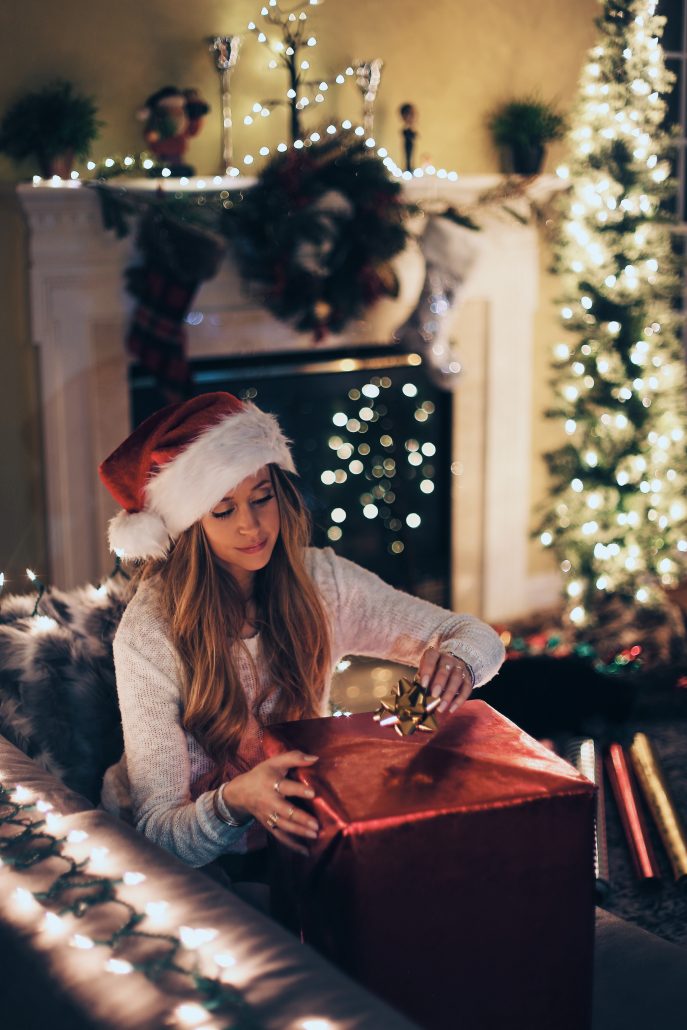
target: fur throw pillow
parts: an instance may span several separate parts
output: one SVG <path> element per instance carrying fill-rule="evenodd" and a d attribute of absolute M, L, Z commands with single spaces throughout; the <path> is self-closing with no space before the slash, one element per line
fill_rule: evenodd
<path fill-rule="evenodd" d="M 104 771 L 121 756 L 123 745 L 112 654 L 112 640 L 128 599 L 128 582 L 120 574 L 99 588 L 89 586 L 68 591 L 49 590 L 41 599 L 37 616 L 32 615 L 37 595 L 17 595 L 4 598 L 0 604 L 0 731 L 14 744 L 71 788 L 97 804 Z"/>

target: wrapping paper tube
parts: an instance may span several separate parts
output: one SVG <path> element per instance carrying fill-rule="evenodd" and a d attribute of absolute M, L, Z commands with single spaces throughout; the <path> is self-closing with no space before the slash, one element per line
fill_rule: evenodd
<path fill-rule="evenodd" d="M 602 756 L 599 747 L 592 738 L 574 738 L 566 747 L 566 758 L 578 771 L 597 786 L 595 817 L 595 872 L 598 888 L 602 891 L 608 891 L 610 883 L 606 820 L 605 794 Z"/>
<path fill-rule="evenodd" d="M 667 853 L 676 881 L 687 877 L 687 836 L 669 791 L 656 754 L 648 737 L 642 733 L 636 733 L 629 750 L 631 761 L 643 794 L 653 817 Z"/>
<path fill-rule="evenodd" d="M 630 770 L 624 750 L 620 744 L 614 742 L 609 746 L 606 763 L 607 771 L 617 805 L 636 874 L 639 879 L 645 881 L 660 879 L 660 872 L 639 806 L 639 801 L 632 783 Z"/>

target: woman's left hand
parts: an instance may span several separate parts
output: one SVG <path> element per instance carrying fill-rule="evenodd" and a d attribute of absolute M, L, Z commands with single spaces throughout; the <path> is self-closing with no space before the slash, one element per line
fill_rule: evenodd
<path fill-rule="evenodd" d="M 463 660 L 453 655 L 441 651 L 431 646 L 423 654 L 418 667 L 418 678 L 423 688 L 428 689 L 434 698 L 442 697 L 437 711 L 441 713 L 448 709 L 449 713 L 455 712 L 469 697 L 472 691 L 472 677 L 468 667 Z"/>

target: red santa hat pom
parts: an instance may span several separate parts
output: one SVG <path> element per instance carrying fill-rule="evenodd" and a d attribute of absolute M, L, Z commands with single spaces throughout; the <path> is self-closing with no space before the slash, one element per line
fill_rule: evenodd
<path fill-rule="evenodd" d="M 275 463 L 288 471 L 295 472 L 287 441 L 274 417 L 228 393 L 216 392 L 166 407 L 145 420 L 99 467 L 101 480 L 123 509 L 110 523 L 109 540 L 111 549 L 130 559 L 163 558 L 173 540 L 209 511 L 244 479 L 254 474 L 264 465 Z"/>

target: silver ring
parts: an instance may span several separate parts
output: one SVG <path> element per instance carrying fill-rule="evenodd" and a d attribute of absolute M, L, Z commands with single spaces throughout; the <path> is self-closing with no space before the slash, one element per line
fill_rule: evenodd
<path fill-rule="evenodd" d="M 280 794 L 280 787 L 281 781 L 282 783 L 285 778 L 286 777 L 282 777 L 274 782 L 274 789 L 277 794 Z"/>
<path fill-rule="evenodd" d="M 271 831 L 276 827 L 279 820 L 279 813 L 274 812 L 271 813 L 266 821 L 266 827 Z"/>

